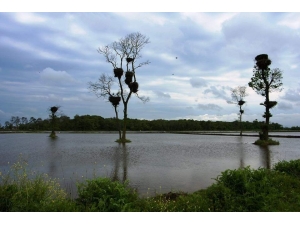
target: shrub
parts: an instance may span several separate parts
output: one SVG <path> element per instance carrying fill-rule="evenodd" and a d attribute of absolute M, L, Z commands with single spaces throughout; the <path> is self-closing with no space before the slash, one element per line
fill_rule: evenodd
<path fill-rule="evenodd" d="M 128 182 L 125 182 L 124 184 L 117 181 L 112 181 L 108 178 L 95 178 L 97 179 L 87 180 L 86 182 L 78 184 L 78 198 L 76 199 L 77 203 L 81 206 L 82 210 L 87 211 L 95 211 L 112 212 L 129 211 L 134 210 L 134 202 L 138 199 L 137 194 L 132 189 L 128 187 Z"/>
<path fill-rule="evenodd" d="M 278 163 L 274 165 L 274 170 L 280 172 L 282 172 L 295 177 L 296 178 L 300 179 L 300 159 L 296 159 L 298 160 L 284 161 L 278 162 Z"/>
<path fill-rule="evenodd" d="M 26 163 L 18 163 L 13 164 L 12 171 L 5 175 L 0 173 L 0 211 L 5 212 L 37 212 L 42 211 L 46 212 L 51 211 L 76 211 L 75 205 L 72 201 L 68 199 L 65 191 L 61 189 L 59 183 L 55 179 L 51 179 L 45 174 L 36 174 L 32 172 L 27 171 L 27 167 Z M 29 178 L 29 174 L 34 177 L 31 179 Z"/>
<path fill-rule="evenodd" d="M 246 167 L 246 168 L 234 170 L 227 170 L 221 173 L 221 175 L 216 179 L 217 183 L 207 188 L 205 193 L 210 200 L 213 211 L 245 211 L 249 212 L 260 211 L 300 211 L 300 180 L 279 172 L 262 168 L 255 170 L 250 169 L 250 167 Z"/>

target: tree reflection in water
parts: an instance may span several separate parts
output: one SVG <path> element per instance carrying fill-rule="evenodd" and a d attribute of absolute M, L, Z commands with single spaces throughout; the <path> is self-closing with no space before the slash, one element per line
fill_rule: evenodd
<path fill-rule="evenodd" d="M 114 170 L 112 171 L 111 178 L 114 181 L 120 181 L 125 182 L 127 179 L 127 166 L 128 154 L 127 150 L 126 145 L 125 143 L 119 143 L 119 144 L 115 149 L 115 153 L 113 158 L 114 160 Z M 121 172 L 119 172 L 119 168 L 122 167 L 123 165 L 123 171 Z M 123 172 L 122 177 L 122 179 L 120 179 L 121 174 L 119 174 Z"/>
<path fill-rule="evenodd" d="M 271 159 L 269 146 L 259 146 L 259 148 L 262 154 L 262 157 L 261 157 L 263 161 L 263 166 L 268 169 L 271 169 Z"/>

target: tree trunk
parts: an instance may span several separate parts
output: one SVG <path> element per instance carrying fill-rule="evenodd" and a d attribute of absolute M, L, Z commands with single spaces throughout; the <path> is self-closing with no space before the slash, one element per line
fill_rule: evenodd
<path fill-rule="evenodd" d="M 241 113 L 242 109 L 242 106 L 240 106 L 240 136 L 242 136 L 242 111 Z"/>
<path fill-rule="evenodd" d="M 119 134 L 119 139 L 121 139 L 121 131 L 119 119 L 118 117 L 117 106 L 114 106 L 115 110 L 116 118 L 117 125 Z"/>
<path fill-rule="evenodd" d="M 266 126 L 264 132 L 265 132 L 264 135 L 264 139 L 267 140 L 269 139 L 269 134 L 268 136 L 269 128 L 270 114 L 269 99 L 269 88 L 267 84 L 266 91 L 266 100 L 265 104 L 266 106 Z"/>
<path fill-rule="evenodd" d="M 124 111 L 123 126 L 122 141 L 124 144 L 126 141 L 126 130 L 127 116 L 127 103 L 128 102 L 124 103 Z"/>
<path fill-rule="evenodd" d="M 269 122 L 270 115 L 269 100 L 269 87 L 268 82 L 267 75 L 264 74 L 264 72 L 266 71 L 262 70 L 262 75 L 264 80 L 265 86 L 266 84 L 265 93 L 266 99 L 264 104 L 265 104 L 266 109 L 265 112 L 265 118 L 266 118 L 265 122 L 265 126 L 263 128 L 263 140 L 268 140 L 269 136 L 268 138 Z M 268 71 L 265 72 L 268 73 Z"/>

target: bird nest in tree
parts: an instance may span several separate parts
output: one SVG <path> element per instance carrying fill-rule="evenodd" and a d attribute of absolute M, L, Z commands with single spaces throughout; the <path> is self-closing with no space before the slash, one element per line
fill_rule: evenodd
<path fill-rule="evenodd" d="M 128 77 L 133 77 L 133 72 L 129 71 L 128 70 L 125 74 L 126 79 Z"/>
<path fill-rule="evenodd" d="M 130 90 L 134 93 L 137 93 L 138 89 L 138 83 L 137 82 L 133 82 L 129 84 L 129 86 Z"/>
<path fill-rule="evenodd" d="M 114 72 L 115 77 L 118 77 L 120 79 L 123 74 L 123 72 L 124 72 L 122 68 L 116 68 L 115 67 Z"/>
<path fill-rule="evenodd" d="M 121 99 L 121 97 L 115 96 L 110 96 L 109 99 L 109 101 L 113 104 L 111 105 L 115 106 L 119 105 L 119 103 Z"/>
<path fill-rule="evenodd" d="M 272 108 L 277 105 L 277 102 L 275 101 L 269 101 L 268 105 L 270 109 L 271 108 Z M 265 103 L 266 105 L 266 102 Z"/>
<path fill-rule="evenodd" d="M 133 75 L 133 72 L 129 71 L 128 70 L 125 74 L 125 82 L 128 86 L 132 81 Z"/>
<path fill-rule="evenodd" d="M 246 101 L 241 100 L 239 102 L 238 100 L 238 105 L 242 106 L 245 102 Z"/>
<path fill-rule="evenodd" d="M 128 63 L 133 61 L 134 59 L 129 57 L 127 58 L 126 59 L 126 60 Z"/>
<path fill-rule="evenodd" d="M 258 61 L 257 60 L 256 65 L 261 69 L 267 69 L 270 64 L 271 64 L 271 60 L 269 59 L 262 59 Z"/>
<path fill-rule="evenodd" d="M 261 55 L 257 55 L 255 58 L 256 61 L 259 61 L 264 59 L 268 59 L 268 55 L 266 54 L 259 54 Z"/>
<path fill-rule="evenodd" d="M 54 106 L 50 108 L 51 112 L 53 113 L 57 112 L 58 108 L 57 106 Z"/>

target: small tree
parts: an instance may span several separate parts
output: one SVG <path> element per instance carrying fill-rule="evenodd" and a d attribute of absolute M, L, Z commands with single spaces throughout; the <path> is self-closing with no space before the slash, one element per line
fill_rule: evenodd
<path fill-rule="evenodd" d="M 52 108 L 51 106 L 49 110 L 50 112 L 50 116 L 49 114 L 51 125 L 51 132 L 50 136 L 51 138 L 55 138 L 56 136 L 55 130 L 56 118 L 56 116 L 57 118 L 56 113 L 60 107 L 61 106 L 52 106 Z"/>
<path fill-rule="evenodd" d="M 265 123 L 262 129 L 262 133 L 260 133 L 260 139 L 265 141 L 269 140 L 268 131 L 269 133 L 269 124 L 270 118 L 273 115 L 270 113 L 270 109 L 277 105 L 277 101 L 270 101 L 269 93 L 276 91 L 281 91 L 282 81 L 282 71 L 277 68 L 271 70 L 268 65 L 271 65 L 271 60 L 269 59 L 267 54 L 260 54 L 255 57 L 256 64 L 255 64 L 253 72 L 253 76 L 248 84 L 256 93 L 266 98 L 264 102 L 259 104 L 265 106 L 265 112 L 263 116 L 265 119 Z"/>
<path fill-rule="evenodd" d="M 116 41 L 109 45 L 99 48 L 98 51 L 101 55 L 103 55 L 107 62 L 111 64 L 113 68 L 114 76 L 118 80 L 119 91 L 117 96 L 113 96 L 106 90 L 110 90 L 105 82 L 98 82 L 99 86 L 95 85 L 93 87 L 93 83 L 89 82 L 89 86 L 93 91 L 95 93 L 100 92 L 103 97 L 108 97 L 110 102 L 114 104 L 111 100 L 113 100 L 113 97 L 120 97 L 123 104 L 123 126 L 121 138 L 117 141 L 124 143 L 127 142 L 126 137 L 126 126 L 128 115 L 128 103 L 133 93 L 140 99 L 144 102 L 149 101 L 149 98 L 141 97 L 137 94 L 139 86 L 137 81 L 136 70 L 141 67 L 150 63 L 148 60 L 143 62 L 138 63 L 138 61 L 141 57 L 141 51 L 146 44 L 150 43 L 148 38 L 138 32 L 127 35 L 118 41 Z M 121 79 L 124 73 L 125 70 L 125 80 Z M 116 111 L 116 106 L 114 106 Z"/>
<path fill-rule="evenodd" d="M 238 86 L 238 87 L 231 89 L 231 95 L 233 102 L 232 101 L 228 101 L 229 104 L 235 104 L 239 107 L 239 111 L 238 116 L 239 114 L 240 131 L 240 136 L 242 136 L 242 116 L 244 112 L 244 110 L 242 108 L 245 103 L 244 99 L 248 94 L 246 92 L 246 87 L 244 86 Z"/>

